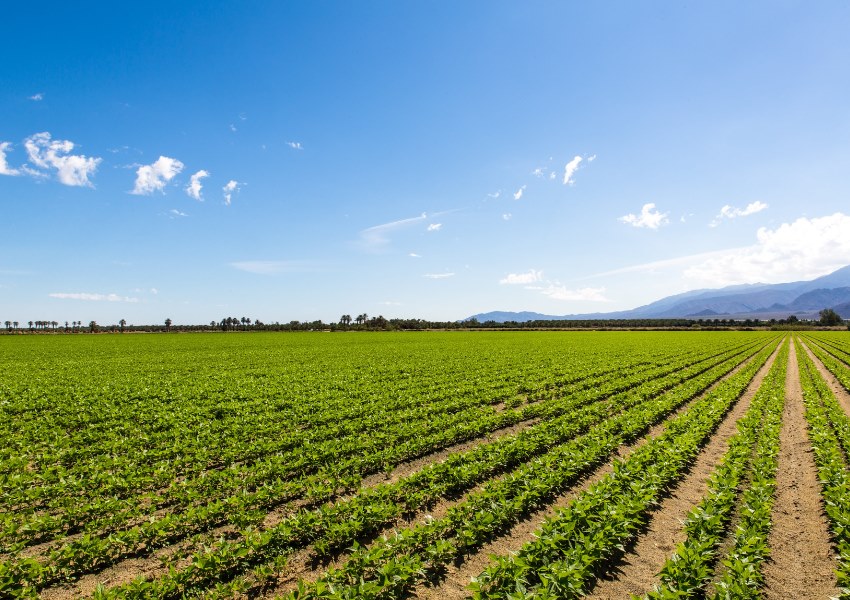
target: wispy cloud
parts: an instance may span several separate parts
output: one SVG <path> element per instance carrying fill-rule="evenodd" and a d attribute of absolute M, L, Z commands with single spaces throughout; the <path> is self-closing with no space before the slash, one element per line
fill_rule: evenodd
<path fill-rule="evenodd" d="M 427 274 L 426 273 L 423 277 L 436 280 L 450 278 L 455 276 L 456 274 L 452 272 L 447 273 Z"/>
<path fill-rule="evenodd" d="M 398 232 L 408 229 L 429 219 L 434 219 L 441 216 L 455 212 L 459 209 L 453 209 L 430 214 L 424 212 L 418 216 L 389 222 L 374 226 L 364 229 L 359 232 L 359 246 L 364 249 L 372 252 L 379 251 L 389 245 L 392 235 Z M 428 228 L 428 232 L 437 230 Z M 433 224 L 441 227 L 443 224 Z"/>
<path fill-rule="evenodd" d="M 490 198 L 494 199 L 498 199 L 499 198 L 501 194 L 501 190 L 499 190 L 493 193 L 489 193 L 486 195 Z"/>
<path fill-rule="evenodd" d="M 428 225 L 426 230 L 429 232 L 439 231 L 442 227 L 442 223 L 433 223 Z"/>
<path fill-rule="evenodd" d="M 29 100 L 39 102 L 37 101 L 42 101 L 44 98 L 44 94 L 42 93 L 37 93 L 33 95 L 28 97 Z"/>
<path fill-rule="evenodd" d="M 135 303 L 139 302 L 139 298 L 133 297 L 122 296 L 112 293 L 108 294 L 92 293 L 50 293 L 49 297 L 60 299 L 107 302 L 120 302 Z"/>
<path fill-rule="evenodd" d="M 560 284 L 551 284 L 545 287 L 531 286 L 527 287 L 527 289 L 541 292 L 544 295 L 554 300 L 567 301 L 609 302 L 611 301 L 604 295 L 606 288 L 591 288 L 569 289 L 565 286 Z"/>
<path fill-rule="evenodd" d="M 166 185 L 177 175 L 183 170 L 184 164 L 180 161 L 176 159 L 164 156 L 160 156 L 157 161 L 149 165 L 143 165 L 138 168 L 136 172 L 136 179 L 134 187 L 131 193 L 137 195 L 149 195 L 156 191 L 164 192 Z"/>
<path fill-rule="evenodd" d="M 173 218 L 186 217 L 188 216 L 188 214 L 177 209 L 171 209 L 168 214 Z"/>
<path fill-rule="evenodd" d="M 658 272 L 670 268 L 687 266 L 706 259 L 722 256 L 731 251 L 737 251 L 737 248 L 732 250 L 726 250 L 707 252 L 638 264 L 594 274 L 580 278 L 580 280 L 595 279 L 626 274 L 643 272 L 648 273 Z"/>
<path fill-rule="evenodd" d="M 536 177 L 539 178 L 543 178 L 546 174 L 547 169 L 540 167 L 538 167 L 533 170 L 531 174 Z"/>
<path fill-rule="evenodd" d="M 6 156 L 7 151 L 11 146 L 11 142 L 0 142 L 0 175 L 15 176 L 20 174 L 20 170 L 9 167 Z"/>
<path fill-rule="evenodd" d="M 668 213 L 662 213 L 656 210 L 654 203 L 644 204 L 639 215 L 629 214 L 621 217 L 617 220 L 635 227 L 642 228 L 656 229 L 668 223 Z"/>
<path fill-rule="evenodd" d="M 411 252 L 411 253 L 408 254 L 409 257 L 414 258 L 421 258 L 421 255 L 416 253 Z"/>
<path fill-rule="evenodd" d="M 185 189 L 188 196 L 198 201 L 203 201 L 202 194 L 201 195 L 202 187 L 201 179 L 209 177 L 210 173 L 203 169 L 198 171 L 190 177 L 190 183 Z"/>
<path fill-rule="evenodd" d="M 503 213 L 502 215 L 502 219 L 506 221 L 507 221 L 511 220 L 513 215 L 510 213 Z"/>
<path fill-rule="evenodd" d="M 238 129 L 235 125 L 231 123 L 229 126 L 230 131 L 235 133 L 236 131 L 237 133 Z"/>
<path fill-rule="evenodd" d="M 296 141 L 287 141 L 286 144 L 291 148 L 297 150 L 303 150 L 303 147 L 301 143 Z"/>
<path fill-rule="evenodd" d="M 523 196 L 524 192 L 527 187 L 526 185 L 522 185 L 513 195 L 514 199 L 516 200 L 520 200 Z"/>
<path fill-rule="evenodd" d="M 597 157 L 597 155 L 595 154 L 592 155 L 587 158 L 588 163 L 589 162 L 593 162 Z"/>
<path fill-rule="evenodd" d="M 565 166 L 563 181 L 563 185 L 574 185 L 574 176 L 576 172 L 579 168 L 580 164 L 583 160 L 581 156 L 577 155 L 571 160 Z"/>
<path fill-rule="evenodd" d="M 234 180 L 231 180 L 222 188 L 225 205 L 230 206 L 231 204 L 233 194 L 238 194 L 240 189 L 239 187 L 240 183 Z"/>
<path fill-rule="evenodd" d="M 229 266 L 238 270 L 259 275 L 271 275 L 283 273 L 308 272 L 318 269 L 315 264 L 306 261 L 288 260 L 250 260 L 248 261 L 237 261 L 229 263 Z"/>
<path fill-rule="evenodd" d="M 743 209 L 725 205 L 721 208 L 720 212 L 709 225 L 711 227 L 716 227 L 725 219 L 734 219 L 739 217 L 743 217 L 758 213 L 768 208 L 768 204 L 758 201 L 750 203 Z"/>
<path fill-rule="evenodd" d="M 62 184 L 70 186 L 93 187 L 89 177 L 94 175 L 102 159 L 83 155 L 73 155 L 69 153 L 76 147 L 73 142 L 66 140 L 52 140 L 49 132 L 41 132 L 28 137 L 24 142 L 30 160 L 36 168 L 46 170 L 55 170 L 58 179 Z"/>
<path fill-rule="evenodd" d="M 532 268 L 529 272 L 516 274 L 511 273 L 499 281 L 500 284 L 505 285 L 527 285 L 541 281 L 543 276 L 543 272 Z"/>

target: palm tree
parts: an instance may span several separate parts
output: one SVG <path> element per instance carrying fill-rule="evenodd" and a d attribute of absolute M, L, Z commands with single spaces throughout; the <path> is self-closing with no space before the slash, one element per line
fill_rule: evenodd
<path fill-rule="evenodd" d="M 121 332 L 123 333 L 124 329 L 126 325 L 126 320 L 122 318 L 119 322 Z"/>
<path fill-rule="evenodd" d="M 343 314 L 340 319 L 340 323 L 344 326 L 349 326 L 353 318 L 349 315 L 347 314 Z"/>
<path fill-rule="evenodd" d="M 89 324 L 90 332 L 93 333 L 97 330 L 98 326 L 99 325 L 95 322 L 97 321 L 92 320 Z"/>
<path fill-rule="evenodd" d="M 27 322 L 31 331 L 32 331 L 33 327 L 33 321 L 31 320 Z"/>
<path fill-rule="evenodd" d="M 170 330 L 171 324 L 172 326 L 172 321 L 170 318 L 166 318 L 164 322 L 165 324 L 166 331 Z"/>
<path fill-rule="evenodd" d="M 13 325 L 14 329 L 18 329 L 19 325 L 19 322 L 17 321 L 13 321 Z"/>
<path fill-rule="evenodd" d="M 11 330 L 11 321 L 7 320 L 6 322 L 5 320 L 5 325 L 7 329 L 7 330 Z"/>

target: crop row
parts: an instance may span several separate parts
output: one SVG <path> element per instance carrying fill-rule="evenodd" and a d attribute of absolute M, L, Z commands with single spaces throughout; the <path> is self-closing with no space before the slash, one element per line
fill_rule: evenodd
<path fill-rule="evenodd" d="M 22 561 L 14 565 L 22 581 L 29 581 L 36 588 L 55 578 L 57 573 L 71 576 L 82 569 L 87 569 L 103 563 L 104 558 L 110 561 L 116 558 L 108 543 L 124 552 L 139 545 L 140 540 L 127 537 L 111 536 L 109 541 L 92 538 L 87 538 L 81 543 L 55 554 L 50 567 L 31 561 Z M 647 383 L 642 389 L 638 389 L 636 396 L 642 398 L 641 394 L 657 393 L 670 383 L 661 380 Z M 198 562 L 212 566 L 205 570 L 221 571 L 219 563 L 208 555 L 198 557 Z M 313 527 L 312 523 L 317 520 L 316 514 L 305 512 L 301 518 L 307 530 Z M 724 362 L 726 371 L 741 358 L 731 358 Z M 681 379 L 695 375 L 692 371 L 685 370 L 675 376 Z M 155 546 L 159 540 L 149 537 L 142 542 L 149 546 Z M 411 486 L 404 488 L 400 486 L 404 491 L 401 496 L 408 496 L 412 490 Z M 223 554 L 240 552 L 225 546 Z M 345 515 L 351 513 L 344 510 L 339 512 L 345 517 L 339 520 L 345 523 L 348 519 Z M 249 547 L 256 536 L 251 534 L 247 542 Z M 324 516 L 319 511 L 320 521 L 324 521 Z M 588 416 L 600 413 L 588 411 Z M 339 535 L 340 524 L 335 535 Z M 364 504 L 368 510 L 369 503 Z"/>
<path fill-rule="evenodd" d="M 823 497 L 825 510 L 830 522 L 834 545 L 838 554 L 838 583 L 842 589 L 842 597 L 848 596 L 850 585 L 850 475 L 848 469 L 846 433 L 850 428 L 850 420 L 841 408 L 832 392 L 820 376 L 811 360 L 800 345 L 797 349 L 806 418 L 809 425 L 809 435 L 812 445 Z"/>
<path fill-rule="evenodd" d="M 780 354 L 755 396 L 747 413 L 738 425 L 738 431 L 729 441 L 729 448 L 710 478 L 708 494 L 688 515 L 684 529 L 687 537 L 661 569 L 659 586 L 644 597 L 648 599 L 696 598 L 705 596 L 719 558 L 718 552 L 735 514 L 739 515 L 732 548 L 722 563 L 727 567 L 715 585 L 715 597 L 745 598 L 756 594 L 761 584 L 761 565 L 767 554 L 767 540 L 776 474 L 782 411 L 785 399 L 785 380 L 789 346 L 785 343 Z"/>
<path fill-rule="evenodd" d="M 390 413 L 382 427 L 384 433 L 375 431 L 361 422 L 357 437 L 332 428 L 319 439 L 313 435 L 304 435 L 298 444 L 288 442 L 292 447 L 260 462 L 241 463 L 191 479 L 176 478 L 165 469 L 151 471 L 137 467 L 128 473 L 115 472 L 114 463 L 108 460 L 89 466 L 98 476 L 91 476 L 85 472 L 65 472 L 61 484 L 51 488 L 56 501 L 43 507 L 34 504 L 26 508 L 27 499 L 34 493 L 43 494 L 47 488 L 27 486 L 21 472 L 4 480 L 6 503 L 18 503 L 14 510 L 16 517 L 5 522 L 0 532 L 8 543 L 22 537 L 43 542 L 44 536 L 54 531 L 73 533 L 99 515 L 109 515 L 108 526 L 117 527 L 122 515 L 132 516 L 141 506 L 158 510 L 170 505 L 192 504 L 198 500 L 225 497 L 229 489 L 252 493 L 268 481 L 277 481 L 297 475 L 310 475 L 310 469 L 319 470 L 322 465 L 332 465 L 349 478 L 356 473 L 370 473 L 450 444 L 477 436 L 483 431 L 491 431 L 541 415 L 542 407 L 530 407 L 495 415 L 489 405 L 441 414 L 438 402 L 432 414 L 413 414 L 400 410 L 401 416 Z M 634 375 L 641 367 L 629 371 L 622 368 L 607 374 L 608 385 L 600 386 L 607 391 L 616 391 L 611 382 L 625 381 L 625 385 L 634 385 Z M 395 454 L 386 455 L 364 467 L 347 463 L 344 457 L 356 455 L 355 463 L 365 454 L 378 458 L 375 448 L 395 450 Z M 150 488 L 154 481 L 164 485 L 167 480 L 172 484 L 160 490 L 134 496 L 121 493 L 135 487 Z M 658 376 L 670 368 L 669 363 L 641 375 L 647 377 Z M 579 381 L 577 385 L 564 389 L 567 394 L 595 385 Z M 84 531 L 97 531 L 89 525 Z"/>
<path fill-rule="evenodd" d="M 572 442 L 554 448 L 547 456 L 527 464 L 498 480 L 489 482 L 481 491 L 470 494 L 464 501 L 450 508 L 446 516 L 400 532 L 367 548 L 356 547 L 348 561 L 338 569 L 331 569 L 325 577 L 313 584 L 301 584 L 291 598 L 394 598 L 402 596 L 418 583 L 438 576 L 447 563 L 479 548 L 484 543 L 509 528 L 520 519 L 549 502 L 577 481 L 580 476 L 607 459 L 616 448 L 635 439 L 677 407 L 697 393 L 697 389 L 676 390 L 605 423 Z M 729 405 L 734 399 L 732 394 L 746 385 L 771 352 L 771 348 L 763 351 L 740 371 L 721 383 L 680 416 L 671 420 L 668 429 L 675 424 L 707 416 L 721 404 Z M 625 470 L 622 462 L 614 468 L 618 478 Z M 632 456 L 640 454 L 643 450 L 638 448 Z M 650 441 L 644 448 L 655 446 Z"/>
<path fill-rule="evenodd" d="M 482 573 L 474 584 L 474 598 L 509 598 L 528 595 L 544 598 L 575 598 L 586 593 L 588 585 L 604 562 L 611 559 L 644 528 L 650 512 L 661 496 L 680 477 L 726 413 L 740 396 L 767 357 L 763 358 L 722 383 L 687 411 L 668 422 L 663 433 L 635 451 L 626 460 L 617 462 L 612 473 L 580 495 L 539 530 L 534 541 L 528 543 L 515 555 L 501 558 Z"/>

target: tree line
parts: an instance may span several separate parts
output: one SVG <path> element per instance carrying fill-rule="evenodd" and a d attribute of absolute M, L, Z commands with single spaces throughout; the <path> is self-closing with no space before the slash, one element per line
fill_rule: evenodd
<path fill-rule="evenodd" d="M 415 318 L 400 318 L 388 319 L 382 316 L 370 317 L 365 312 L 354 317 L 344 313 L 337 322 L 326 323 L 321 320 L 265 323 L 260 320 L 246 317 L 225 317 L 218 321 L 213 320 L 207 325 L 176 325 L 167 317 L 162 324 L 128 325 L 126 319 L 121 319 L 118 323 L 105 326 L 91 320 L 85 327 L 82 321 L 65 321 L 63 325 L 56 321 L 31 320 L 24 324 L 8 320 L 4 322 L 6 333 L 41 332 L 65 333 L 136 332 L 259 331 L 350 331 L 367 330 L 490 329 L 664 329 L 791 328 L 814 326 L 838 326 L 844 322 L 841 316 L 832 309 L 820 310 L 818 321 L 802 321 L 793 314 L 785 319 L 689 319 L 685 318 L 667 319 L 616 319 L 508 321 L 503 322 L 491 321 L 480 322 L 474 318 L 462 321 L 433 321 Z"/>

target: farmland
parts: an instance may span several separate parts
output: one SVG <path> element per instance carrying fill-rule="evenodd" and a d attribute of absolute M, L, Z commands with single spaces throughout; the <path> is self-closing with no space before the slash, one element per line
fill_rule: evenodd
<path fill-rule="evenodd" d="M 0 597 L 94 598 L 454 598 L 691 597 L 830 597 L 850 586 L 850 394 L 850 338 L 846 332 L 724 332 L 475 332 L 20 336 L 0 336 Z"/>

